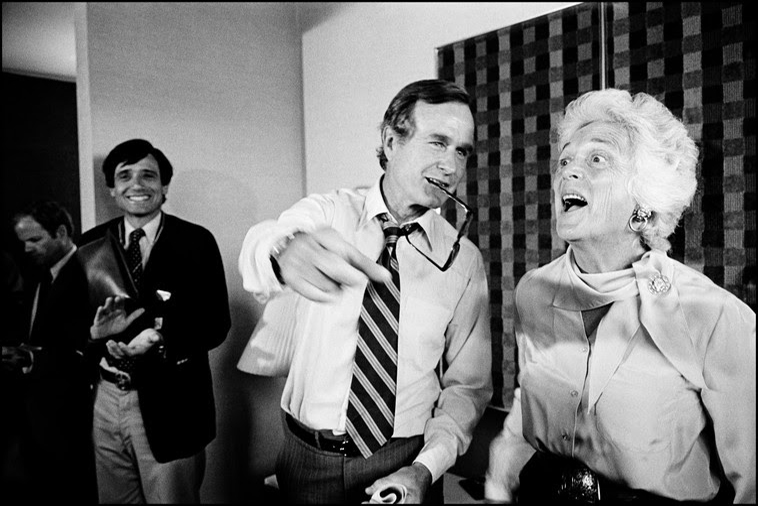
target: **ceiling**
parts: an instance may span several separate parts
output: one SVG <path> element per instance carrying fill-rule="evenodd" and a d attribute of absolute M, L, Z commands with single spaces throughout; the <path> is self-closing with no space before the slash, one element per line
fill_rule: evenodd
<path fill-rule="evenodd" d="M 74 18 L 75 2 L 2 2 L 2 71 L 69 81 L 76 81 L 76 52 Z"/>
<path fill-rule="evenodd" d="M 75 2 L 2 2 L 2 71 L 68 81 L 76 82 Z M 341 5 L 340 3 L 290 2 L 287 8 L 292 8 L 306 22 L 315 23 L 322 17 Z M 266 8 L 266 3 L 228 3 L 248 9 Z"/>

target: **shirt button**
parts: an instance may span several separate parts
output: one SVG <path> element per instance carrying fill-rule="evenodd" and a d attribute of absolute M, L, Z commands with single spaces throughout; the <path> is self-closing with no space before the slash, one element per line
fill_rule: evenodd
<path fill-rule="evenodd" d="M 583 353 L 587 353 L 588 349 L 587 347 L 583 347 L 579 350 Z"/>
<path fill-rule="evenodd" d="M 572 390 L 570 393 L 571 396 L 573 397 L 577 397 L 579 393 L 578 392 L 577 390 Z"/>
<path fill-rule="evenodd" d="M 564 441 L 568 441 L 569 439 L 569 435 L 565 433 L 563 433 L 562 436 L 561 436 Z"/>

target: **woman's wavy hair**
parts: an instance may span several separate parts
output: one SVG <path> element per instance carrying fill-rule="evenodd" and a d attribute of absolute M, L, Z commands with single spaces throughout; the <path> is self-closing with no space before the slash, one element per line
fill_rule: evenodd
<path fill-rule="evenodd" d="M 673 234 L 682 214 L 690 205 L 697 189 L 696 167 L 699 161 L 699 149 L 684 125 L 665 105 L 646 93 L 638 93 L 633 96 L 626 90 L 608 89 L 586 93 L 567 105 L 565 115 L 558 128 L 559 145 L 563 146 L 576 131 L 592 122 L 601 121 L 617 124 L 627 134 L 631 150 L 629 164 L 631 175 L 626 189 L 640 207 L 653 211 L 653 215 L 640 235 L 643 242 L 647 247 L 664 251 L 670 250 L 671 245 L 667 238 Z"/>

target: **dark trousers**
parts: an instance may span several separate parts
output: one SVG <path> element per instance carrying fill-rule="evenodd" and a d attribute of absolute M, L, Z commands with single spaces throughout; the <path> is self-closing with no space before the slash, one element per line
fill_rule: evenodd
<path fill-rule="evenodd" d="M 3 372 L 0 376 L 0 398 L 3 404 L 3 412 L 0 416 L 0 501 L 4 504 L 57 504 L 62 503 L 91 504 L 97 501 L 94 461 L 90 431 L 92 410 L 86 385 L 72 385 L 65 380 L 32 384 L 20 373 Z"/>
<path fill-rule="evenodd" d="M 285 422 L 284 427 L 284 443 L 276 461 L 276 475 L 282 498 L 289 503 L 332 504 L 358 504 L 369 499 L 364 490 L 375 481 L 411 464 L 423 446 L 423 436 L 407 438 L 394 438 L 378 451 L 365 460 L 362 456 L 347 457 L 340 454 L 322 450 L 308 444 L 294 434 Z M 424 503 L 443 504 L 442 478 L 429 488 Z"/>

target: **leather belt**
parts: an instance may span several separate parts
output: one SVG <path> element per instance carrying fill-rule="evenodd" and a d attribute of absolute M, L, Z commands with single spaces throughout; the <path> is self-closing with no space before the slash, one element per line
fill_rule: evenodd
<path fill-rule="evenodd" d="M 328 452 L 337 453 L 346 457 L 356 457 L 361 456 L 360 452 L 348 434 L 341 435 L 337 436 L 327 437 L 320 431 L 315 431 L 305 427 L 294 419 L 291 415 L 286 414 L 285 419 L 290 430 L 296 437 L 312 447 Z"/>
<path fill-rule="evenodd" d="M 134 389 L 130 376 L 128 374 L 120 372 L 114 372 L 106 369 L 100 366 L 100 375 L 103 380 L 107 381 L 116 385 L 120 390 L 125 391 L 129 391 Z"/>

